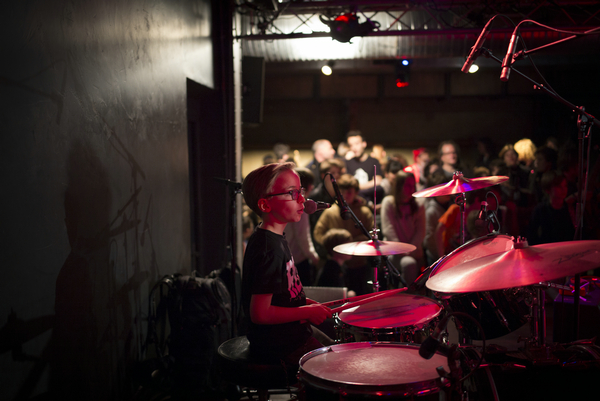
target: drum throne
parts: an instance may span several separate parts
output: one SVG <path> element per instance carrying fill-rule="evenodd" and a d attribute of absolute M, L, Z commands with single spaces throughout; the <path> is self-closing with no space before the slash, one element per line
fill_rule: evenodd
<path fill-rule="evenodd" d="M 240 386 L 246 392 L 257 393 L 259 401 L 268 401 L 271 394 L 293 394 L 297 393 L 297 388 L 291 387 L 297 383 L 297 367 L 286 366 L 282 364 L 269 362 L 265 362 L 255 355 L 251 355 L 249 347 L 249 342 L 246 336 L 239 336 L 226 341 L 219 346 L 218 351 L 219 366 L 221 370 L 221 377 L 225 380 L 233 384 Z"/>

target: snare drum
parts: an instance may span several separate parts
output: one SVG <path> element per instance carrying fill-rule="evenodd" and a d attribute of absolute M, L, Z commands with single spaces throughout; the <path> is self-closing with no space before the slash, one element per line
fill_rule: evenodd
<path fill-rule="evenodd" d="M 420 343 L 432 332 L 436 325 L 442 309 L 441 305 L 433 299 L 421 296 L 400 293 L 341 311 L 336 318 L 336 333 L 338 342 L 383 341 L 410 343 Z"/>
<path fill-rule="evenodd" d="M 529 308 L 525 302 L 528 294 L 525 288 L 508 289 L 471 293 L 452 294 L 436 292 L 435 296 L 440 298 L 444 307 L 447 312 L 461 312 L 469 314 L 479 322 L 483 328 L 486 339 L 496 338 L 511 333 L 526 324 Z M 430 277 L 453 267 L 472 260 L 497 253 L 501 253 L 511 250 L 515 244 L 511 236 L 494 234 L 489 235 L 471 240 L 450 253 L 439 261 L 433 268 Z M 455 316 L 458 331 L 474 340 L 481 340 L 482 336 L 476 324 L 469 319 Z"/>
<path fill-rule="evenodd" d="M 449 373 L 447 358 L 438 352 L 429 360 L 424 359 L 418 354 L 419 346 L 407 344 L 356 342 L 358 343 L 338 344 L 328 347 L 323 347 L 306 354 L 300 359 L 299 380 L 303 387 L 307 400 L 344 400 L 389 399 L 400 400 L 417 398 L 421 400 L 439 400 L 443 389 L 451 384 L 440 377 L 435 368 L 442 367 Z"/>

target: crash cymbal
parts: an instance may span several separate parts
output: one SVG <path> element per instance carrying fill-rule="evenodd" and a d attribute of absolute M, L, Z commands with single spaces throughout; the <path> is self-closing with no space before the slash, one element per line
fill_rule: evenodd
<path fill-rule="evenodd" d="M 508 180 L 510 178 L 506 176 L 491 176 L 489 177 L 465 178 L 461 172 L 455 172 L 452 180 L 447 183 L 438 185 L 413 193 L 412 197 L 432 197 L 462 193 L 484 188 L 498 184 Z"/>
<path fill-rule="evenodd" d="M 527 246 L 527 242 L 516 242 L 513 249 L 471 260 L 449 268 L 429 278 L 426 285 L 430 290 L 447 293 L 459 293 L 487 291 L 526 286 L 577 274 L 600 266 L 600 240 L 585 240 L 581 241 L 560 242 L 531 246 Z"/>
<path fill-rule="evenodd" d="M 375 241 L 369 241 L 355 242 L 343 244 L 334 247 L 334 251 L 339 253 L 357 256 L 368 256 L 391 255 L 408 253 L 415 250 L 416 246 L 410 244 L 398 242 L 382 241 L 377 240 Z"/>

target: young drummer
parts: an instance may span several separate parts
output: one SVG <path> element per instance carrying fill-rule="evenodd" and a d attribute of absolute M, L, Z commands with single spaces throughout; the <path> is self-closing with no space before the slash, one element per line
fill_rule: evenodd
<path fill-rule="evenodd" d="M 300 359 L 305 353 L 323 346 L 313 335 L 312 325 L 318 325 L 331 316 L 330 309 L 306 297 L 284 235 L 286 224 L 299 221 L 304 211 L 304 190 L 301 186 L 299 176 L 294 170 L 295 163 L 275 163 L 262 166 L 248 174 L 243 183 L 243 193 L 246 204 L 261 217 L 262 222 L 255 230 L 248 242 L 244 257 L 242 283 L 242 302 L 246 314 L 249 318 L 247 336 L 252 354 L 257 354 L 269 359 L 282 360 L 288 364 L 298 365 Z"/>

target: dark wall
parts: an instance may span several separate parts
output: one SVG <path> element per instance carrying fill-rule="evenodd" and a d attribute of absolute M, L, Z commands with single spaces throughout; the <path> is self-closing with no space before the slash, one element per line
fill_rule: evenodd
<path fill-rule="evenodd" d="M 2 39 L 0 135 L 2 189 L 0 311 L 0 399 L 26 399 L 53 389 L 63 398 L 108 400 L 127 398 L 131 364 L 142 356 L 149 288 L 163 275 L 191 269 L 190 228 L 190 195 L 186 93 L 186 79 L 214 88 L 210 0 L 143 0 L 52 1 L 13 1 L 3 6 L 0 29 Z"/>
<path fill-rule="evenodd" d="M 513 72 L 508 82 L 499 81 L 500 67 L 484 69 L 475 74 L 463 74 L 458 67 L 454 70 L 412 69 L 409 87 L 397 89 L 393 72 L 368 72 L 336 71 L 330 76 L 324 76 L 315 68 L 311 71 L 300 63 L 281 63 L 267 64 L 265 83 L 264 117 L 261 125 L 245 124 L 243 128 L 245 149 L 271 149 L 273 143 L 282 142 L 290 144 L 292 148 L 309 149 L 315 139 L 328 138 L 335 144 L 344 139 L 348 129 L 362 130 L 369 144 L 380 143 L 392 148 L 436 147 L 439 142 L 451 138 L 465 146 L 474 145 L 474 137 L 489 136 L 500 146 L 528 137 L 541 146 L 549 135 L 564 140 L 577 140 L 576 115 L 561 103 L 533 88 L 531 82 Z M 586 65 L 540 67 L 540 71 L 560 95 L 576 105 L 585 105 L 588 111 L 596 115 L 600 112 L 600 104 L 594 90 L 600 83 L 597 62 Z M 524 62 L 519 69 L 538 82 L 542 82 L 540 76 Z"/>

